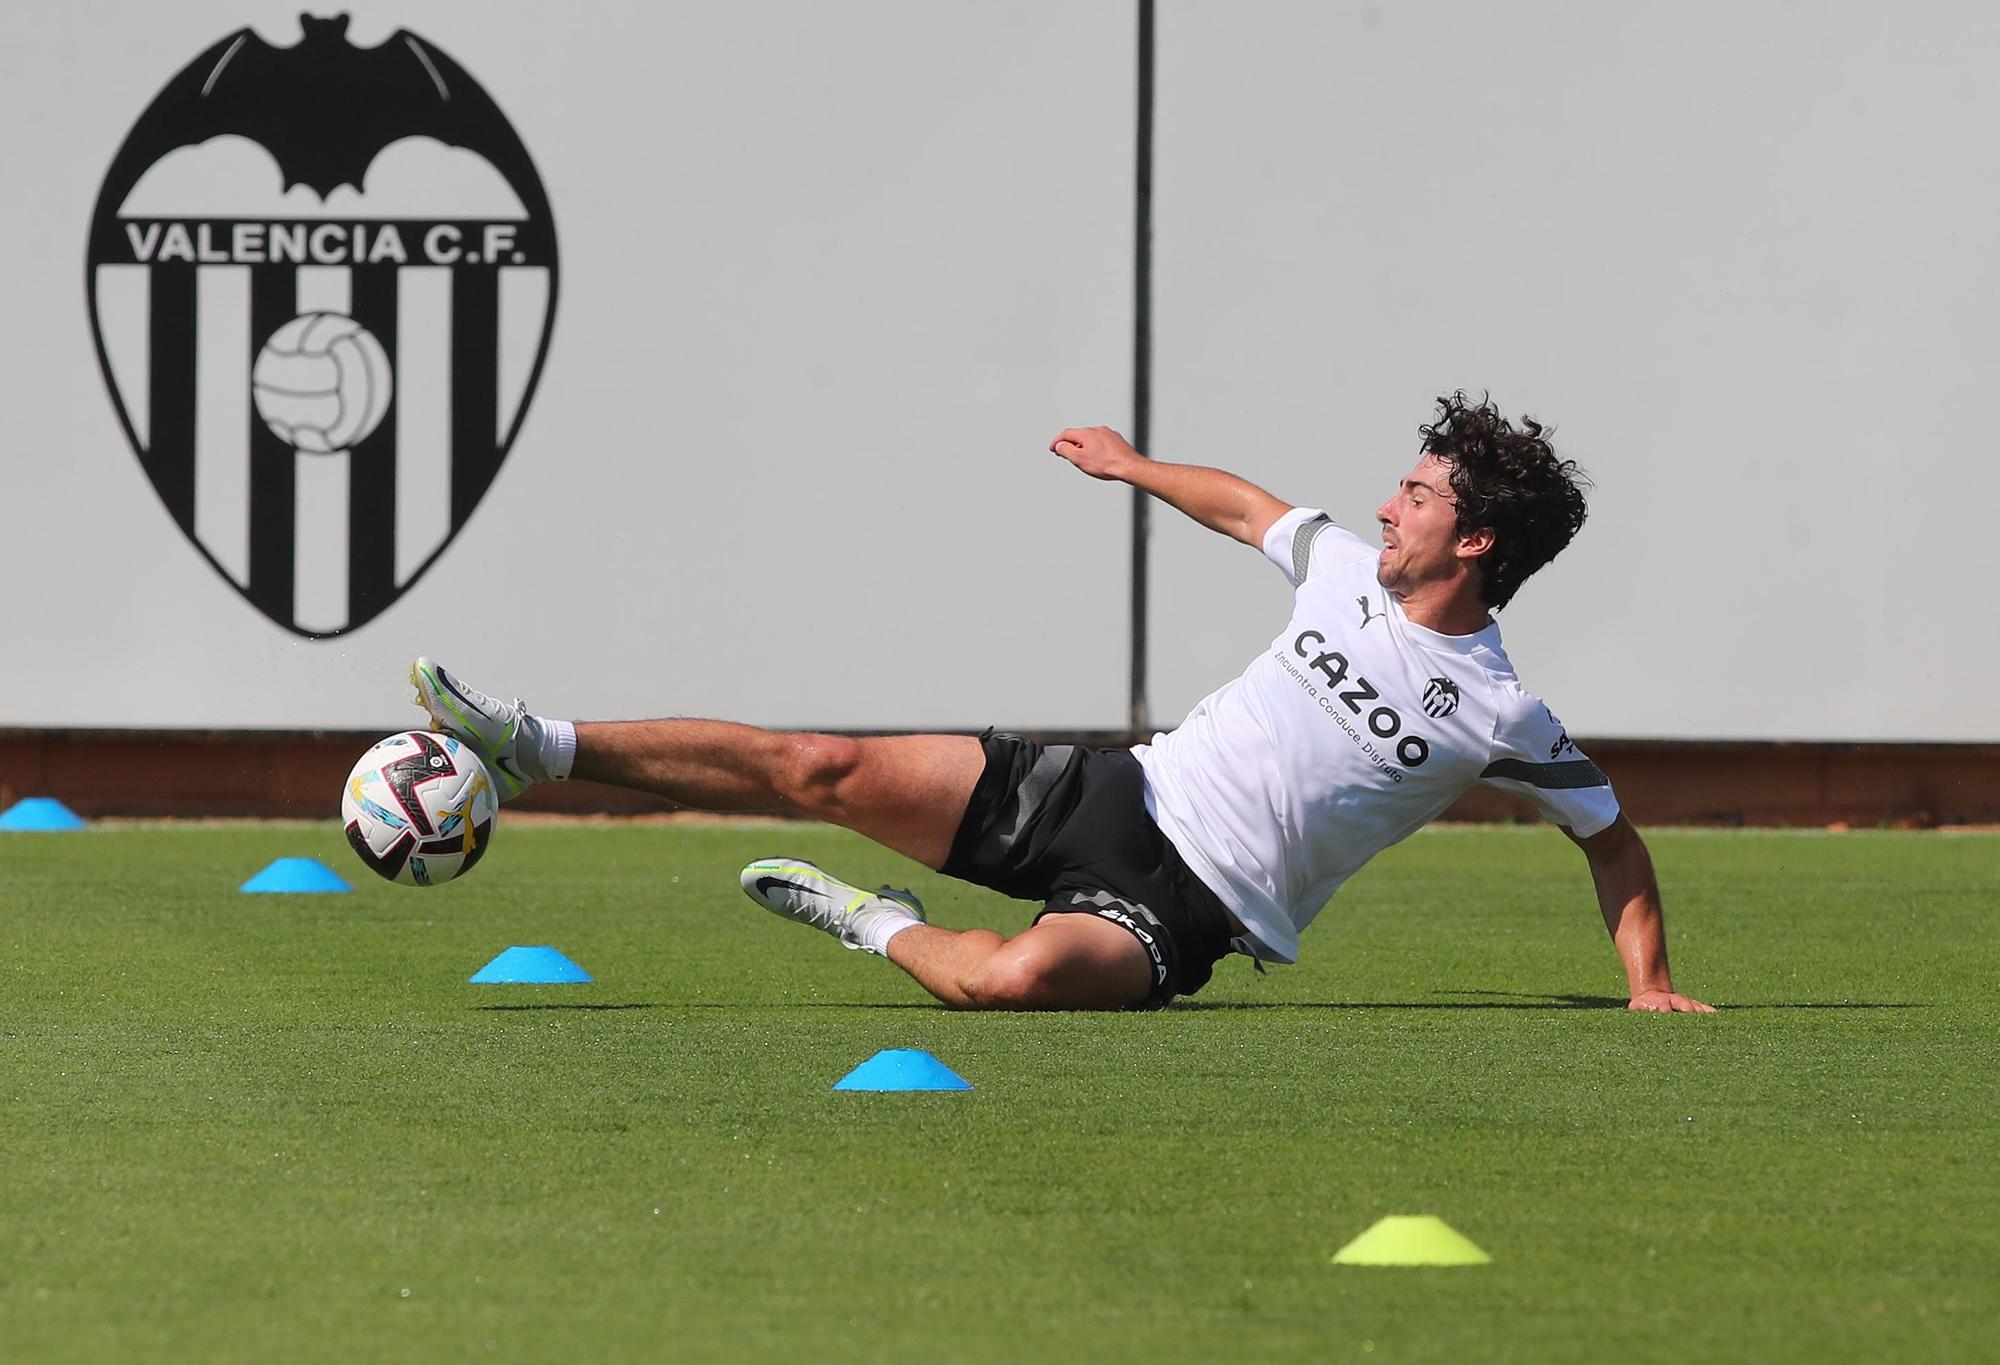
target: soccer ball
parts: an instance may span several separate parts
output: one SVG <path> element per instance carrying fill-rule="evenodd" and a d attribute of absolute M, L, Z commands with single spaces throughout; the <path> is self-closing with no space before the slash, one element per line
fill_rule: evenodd
<path fill-rule="evenodd" d="M 374 432 L 386 414 L 393 391 L 392 369 L 382 343 L 352 317 L 323 311 L 303 314 L 278 327 L 264 343 L 252 368 L 253 395 L 258 414 L 276 435 L 300 452 L 325 453 L 348 450 Z"/>
<path fill-rule="evenodd" d="M 382 877 L 401 883 L 428 887 L 449 881 L 470 870 L 484 856 L 498 819 L 498 799 L 490 777 L 480 759 L 456 738 L 413 730 L 388 737 L 368 748 L 347 778 L 340 804 L 346 837 L 360 858 Z"/>

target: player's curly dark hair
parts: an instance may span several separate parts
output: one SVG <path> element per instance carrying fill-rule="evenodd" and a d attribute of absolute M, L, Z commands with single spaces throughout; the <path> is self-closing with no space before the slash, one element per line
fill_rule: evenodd
<path fill-rule="evenodd" d="M 1438 420 L 1420 427 L 1423 451 L 1450 465 L 1449 481 L 1457 504 L 1456 529 L 1461 536 L 1486 527 L 1494 532 L 1495 546 L 1481 558 L 1481 599 L 1492 609 L 1504 606 L 1529 576 L 1553 559 L 1569 543 L 1586 519 L 1585 490 L 1592 485 L 1575 461 L 1557 457 L 1547 436 L 1554 430 L 1525 415 L 1516 427 L 1483 393 L 1476 404 L 1462 390 L 1438 399 Z"/>

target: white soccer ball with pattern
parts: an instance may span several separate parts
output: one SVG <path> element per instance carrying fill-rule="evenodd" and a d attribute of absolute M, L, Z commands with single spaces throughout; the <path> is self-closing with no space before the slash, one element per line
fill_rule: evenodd
<path fill-rule="evenodd" d="M 301 452 L 326 453 L 351 449 L 375 431 L 385 417 L 393 392 L 392 368 L 382 343 L 353 318 L 335 312 L 317 311 L 298 316 L 278 328 L 264 343 L 252 368 L 253 396 L 259 416 L 276 435 Z"/>
<path fill-rule="evenodd" d="M 384 878 L 408 885 L 430 886 L 449 881 L 470 870 L 485 853 L 497 824 L 499 802 L 491 779 L 481 760 L 455 737 L 412 730 L 387 737 L 366 750 L 349 775 L 341 798 L 341 817 L 348 841 L 362 861 Z"/>

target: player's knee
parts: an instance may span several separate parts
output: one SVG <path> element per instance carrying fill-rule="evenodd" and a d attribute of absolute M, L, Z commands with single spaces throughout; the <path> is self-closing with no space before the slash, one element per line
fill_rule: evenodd
<path fill-rule="evenodd" d="M 982 963 L 979 971 L 963 987 L 970 1008 L 996 1010 L 1086 1010 L 1131 1008 L 1145 1002 L 1153 986 L 1150 969 L 1141 954 L 1105 952 L 1101 943 L 1094 950 L 1076 942 L 1044 938 L 1013 940 Z"/>
<path fill-rule="evenodd" d="M 964 985 L 966 1000 L 971 1008 L 985 1010 L 1028 1010 L 1051 1007 L 1054 983 L 1052 973 L 1033 957 L 997 955 L 985 964 Z"/>
<path fill-rule="evenodd" d="M 822 816 L 837 813 L 843 785 L 860 764 L 862 749 L 858 741 L 845 737 L 819 734 L 794 734 L 786 737 L 784 753 L 779 767 L 778 784 L 781 794 L 795 807 Z"/>

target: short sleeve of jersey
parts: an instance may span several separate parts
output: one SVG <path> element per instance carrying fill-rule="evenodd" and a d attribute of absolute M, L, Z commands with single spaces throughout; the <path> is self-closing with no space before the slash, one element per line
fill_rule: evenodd
<path fill-rule="evenodd" d="M 1584 838 L 1608 828 L 1618 817 L 1620 806 L 1605 774 L 1572 743 L 1563 725 L 1537 697 L 1512 688 L 1503 705 L 1490 762 L 1481 774 L 1482 781 L 1532 802 L 1547 819 Z"/>
<path fill-rule="evenodd" d="M 1322 510 L 1302 507 L 1292 509 L 1276 520 L 1266 534 L 1262 546 L 1264 554 L 1285 573 L 1290 583 L 1296 587 L 1312 576 L 1327 569 L 1376 557 L 1377 549 L 1334 522 Z"/>

